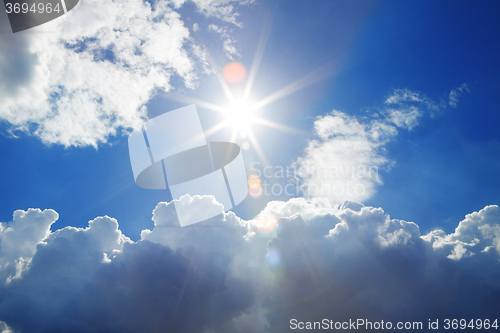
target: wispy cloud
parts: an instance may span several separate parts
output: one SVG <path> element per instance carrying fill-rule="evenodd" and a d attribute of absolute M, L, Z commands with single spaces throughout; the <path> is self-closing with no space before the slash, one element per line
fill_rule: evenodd
<path fill-rule="evenodd" d="M 387 106 L 384 113 L 388 120 L 398 127 L 411 130 L 417 126 L 426 111 L 430 112 L 431 115 L 440 110 L 440 106 L 430 98 L 419 92 L 410 90 L 406 88 L 404 89 L 395 89 L 392 94 L 386 99 L 385 103 Z"/>
<path fill-rule="evenodd" d="M 239 13 L 235 10 L 235 6 L 243 4 L 249 4 L 255 1 L 253 0 L 245 0 L 241 1 L 237 0 L 192 0 L 197 6 L 198 10 L 205 15 L 211 17 L 215 17 L 226 22 L 231 23 L 239 27 L 243 27 L 243 23 L 238 21 Z"/>
<path fill-rule="evenodd" d="M 229 59 L 233 59 L 234 56 L 240 56 L 240 52 L 239 51 L 235 45 L 235 41 L 231 38 L 230 33 L 229 33 L 227 28 L 223 27 L 220 27 L 214 24 L 211 24 L 208 26 L 209 30 L 213 31 L 219 34 L 221 39 L 223 40 L 223 47 L 226 55 Z"/>
<path fill-rule="evenodd" d="M 458 87 L 451 90 L 449 94 L 449 105 L 454 108 L 456 108 L 459 102 L 459 97 L 464 94 L 466 93 L 470 93 L 470 89 L 466 83 L 464 83 Z"/>
<path fill-rule="evenodd" d="M 410 90 L 406 88 L 402 89 L 395 89 L 392 94 L 386 99 L 385 104 L 391 105 L 395 104 L 412 103 L 420 103 L 425 104 L 431 109 L 438 109 L 438 106 L 428 97 L 419 92 Z"/>
<path fill-rule="evenodd" d="M 419 124 L 419 120 L 422 116 L 421 111 L 417 107 L 413 106 L 409 106 L 404 108 L 388 108 L 386 111 L 388 120 L 398 127 L 401 128 L 405 128 L 411 130 Z"/>

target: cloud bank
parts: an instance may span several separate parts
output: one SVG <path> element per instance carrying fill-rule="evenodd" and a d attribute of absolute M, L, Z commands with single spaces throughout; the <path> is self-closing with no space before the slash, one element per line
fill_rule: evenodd
<path fill-rule="evenodd" d="M 494 318 L 500 305 L 500 207 L 488 206 L 465 217 L 451 235 L 437 229 L 423 236 L 415 223 L 390 218 L 381 208 L 367 207 L 351 202 L 339 207 L 300 199 L 271 203 L 251 221 L 242 220 L 232 213 L 223 213 L 200 227 L 177 228 L 173 203 L 159 203 L 153 213 L 154 229 L 143 231 L 141 241 L 132 242 L 120 232 L 117 221 L 109 217 L 99 217 L 91 221 L 86 229 L 68 227 L 55 231 L 48 229 L 59 216 L 52 210 L 15 211 L 12 222 L 0 224 L 1 286 L 0 321 L 14 331 L 45 332 L 138 332 L 289 332 L 292 317 L 302 321 L 320 321 L 324 318 L 340 321 L 359 318 L 390 321 L 423 321 L 447 318 Z M 221 208 L 215 201 L 195 197 L 192 202 L 193 209 L 203 209 L 210 205 Z M 32 227 L 29 233 L 23 232 L 27 225 Z M 14 249 L 13 244 L 22 244 Z"/>

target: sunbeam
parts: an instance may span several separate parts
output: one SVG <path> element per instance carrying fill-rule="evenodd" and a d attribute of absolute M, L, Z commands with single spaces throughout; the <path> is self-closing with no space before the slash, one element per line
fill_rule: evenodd
<path fill-rule="evenodd" d="M 283 88 L 265 98 L 261 100 L 256 104 L 256 108 L 261 108 L 286 96 L 290 94 L 303 89 L 317 82 L 327 78 L 333 75 L 335 71 L 337 62 L 336 60 L 332 60 L 307 74 L 306 75 Z"/>
<path fill-rule="evenodd" d="M 338 61 L 333 60 L 315 69 L 297 80 L 262 99 L 251 99 L 252 93 L 257 77 L 260 65 L 270 36 L 271 18 L 268 18 L 265 22 L 255 54 L 249 72 L 240 62 L 231 62 L 222 67 L 210 53 L 207 58 L 208 62 L 216 71 L 216 78 L 223 93 L 225 100 L 217 104 L 189 96 L 171 94 L 166 98 L 189 104 L 195 104 L 200 107 L 222 114 L 224 120 L 205 131 L 207 135 L 212 135 L 220 131 L 231 130 L 230 141 L 235 142 L 240 138 L 248 137 L 249 142 L 261 160 L 266 160 L 258 139 L 262 140 L 262 135 L 257 136 L 254 132 L 256 125 L 284 132 L 303 135 L 303 131 L 268 119 L 262 115 L 262 109 L 266 106 L 315 83 L 331 76 L 335 73 Z M 240 90 L 243 82 L 245 83 L 243 91 Z M 248 148 L 248 141 L 244 142 Z"/>

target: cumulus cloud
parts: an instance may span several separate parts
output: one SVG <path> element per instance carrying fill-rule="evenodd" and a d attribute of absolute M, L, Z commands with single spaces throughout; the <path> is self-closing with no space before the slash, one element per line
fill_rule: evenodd
<path fill-rule="evenodd" d="M 2 48 L 0 52 L 0 74 L 3 79 L 0 85 L 0 99 L 2 103 L 0 118 L 10 123 L 12 132 L 20 130 L 35 134 L 48 144 L 56 143 L 66 146 L 96 146 L 121 130 L 139 126 L 146 116 L 146 103 L 159 91 L 170 91 L 172 78 L 177 75 L 189 89 L 194 87 L 199 65 L 205 69 L 206 63 L 203 48 L 192 40 L 179 11 L 185 1 L 159 1 L 151 2 L 134 0 L 116 1 L 89 0 L 80 2 L 76 8 L 60 18 L 26 32 L 14 34 L 2 34 Z M 195 1 L 197 8 L 208 16 L 214 16 L 225 22 L 237 23 L 236 4 L 232 1 Z M 9 31 L 7 16 L 3 13 L 0 29 Z M 228 44 L 224 48 L 235 47 Z"/>
<path fill-rule="evenodd" d="M 11 233 L 3 234 L 2 244 L 11 237 L 30 244 L 38 241 L 37 249 L 9 256 L 30 256 L 31 262 L 20 277 L 1 285 L 0 323 L 14 331 L 137 332 L 289 332 L 289 319 L 295 318 L 301 321 L 319 321 L 326 317 L 336 321 L 360 318 L 390 321 L 422 321 L 426 326 L 427 320 L 455 316 L 459 318 L 494 317 L 500 303 L 500 279 L 499 250 L 500 207 L 491 205 L 467 216 L 450 235 L 437 230 L 422 236 L 417 224 L 392 218 L 380 208 L 368 207 L 352 202 L 339 206 L 297 198 L 284 202 L 272 202 L 252 221 L 244 221 L 232 213 L 225 213 L 196 227 L 176 228 L 174 203 L 159 203 L 152 214 L 156 228 L 142 232 L 142 240 L 133 243 L 119 231 L 117 220 L 107 217 L 94 218 L 86 229 L 66 228 L 48 233 L 39 232 L 37 237 L 26 236 L 26 241 Z M 27 212 L 18 211 L 13 221 L 2 225 L 4 231 L 20 224 L 20 218 L 45 225 L 56 218 L 55 212 L 31 210 Z M 458 244 L 467 249 L 467 255 L 456 256 Z"/>
<path fill-rule="evenodd" d="M 346 209 L 332 216 L 316 216 L 314 223 L 302 221 L 300 217 L 291 218 L 285 223 L 292 224 L 268 244 L 281 253 L 283 273 L 282 280 L 274 286 L 274 296 L 269 307 L 283 309 L 272 315 L 274 325 L 284 322 L 294 314 L 302 320 L 318 320 L 333 316 L 337 319 L 346 320 L 350 318 L 386 318 L 393 321 L 410 320 L 417 318 L 439 318 L 446 314 L 461 314 L 469 317 L 477 313 L 488 313 L 491 317 L 495 313 L 487 302 L 492 295 L 499 296 L 500 286 L 495 280 L 500 272 L 497 255 L 492 255 L 482 252 L 470 260 L 454 262 L 432 249 L 432 244 L 421 237 L 418 226 L 414 223 L 391 219 L 381 208 L 365 207 L 357 211 Z M 484 267 L 485 272 L 474 272 L 475 267 Z M 488 222 L 498 226 L 499 220 L 494 218 Z M 463 302 L 467 303 L 466 309 L 462 307 Z M 499 301 L 491 299 L 495 304 Z"/>
<path fill-rule="evenodd" d="M 108 217 L 100 217 L 90 221 L 87 229 L 68 227 L 51 233 L 38 243 L 37 251 L 31 255 L 31 263 L 22 276 L 1 287 L 0 319 L 15 331 L 49 332 L 71 331 L 86 332 L 97 331 L 130 332 L 144 331 L 153 332 L 200 332 L 228 325 L 251 305 L 253 297 L 251 286 L 243 285 L 241 279 L 227 271 L 232 259 L 227 248 L 233 248 L 230 242 L 219 242 L 224 239 L 238 243 L 237 231 L 244 235 L 244 228 L 235 227 L 213 228 L 226 237 L 216 237 L 216 232 L 212 232 L 212 240 L 217 240 L 212 249 L 199 247 L 203 244 L 209 246 L 209 236 L 201 232 L 185 236 L 188 242 L 169 247 L 144 240 L 134 244 L 119 231 L 117 221 Z M 153 215 L 158 230 L 162 230 L 162 221 L 171 218 L 168 205 L 160 203 Z M 196 236 L 200 244 L 190 243 Z M 17 219 L 6 225 L 18 225 Z M 36 222 L 37 216 L 31 216 L 31 223 Z M 205 256 L 198 257 L 192 251 Z M 207 236 L 206 242 L 201 241 Z"/>
<path fill-rule="evenodd" d="M 9 224 L 0 222 L 0 278 L 4 279 L 8 283 L 14 278 L 20 278 L 23 271 L 29 264 L 31 259 L 36 252 L 37 245 L 43 241 L 50 233 L 50 227 L 58 218 L 58 214 L 52 210 L 29 209 L 28 211 L 16 210 L 13 215 L 13 219 Z"/>
<path fill-rule="evenodd" d="M 447 252 L 449 258 L 458 260 L 465 256 L 472 256 L 482 252 L 496 252 L 500 255 L 500 226 L 497 221 L 500 221 L 500 212 L 497 206 L 486 206 L 483 210 L 467 215 L 465 219 L 461 221 L 453 234 L 446 234 L 441 230 L 436 230 L 425 236 L 425 239 L 433 244 L 433 248 L 446 254 Z"/>
<path fill-rule="evenodd" d="M 354 117 L 339 111 L 333 111 L 331 114 L 318 118 L 314 125 L 318 139 L 310 141 L 302 157 L 296 161 L 297 174 L 301 179 L 303 189 L 307 197 L 316 197 L 327 198 L 335 203 L 340 203 L 345 200 L 364 201 L 374 194 L 376 185 L 381 184 L 382 181 L 379 174 L 379 168 L 388 166 L 388 161 L 384 155 L 384 146 L 391 138 L 397 134 L 397 129 L 386 122 L 375 119 L 368 122 L 363 122 Z"/>

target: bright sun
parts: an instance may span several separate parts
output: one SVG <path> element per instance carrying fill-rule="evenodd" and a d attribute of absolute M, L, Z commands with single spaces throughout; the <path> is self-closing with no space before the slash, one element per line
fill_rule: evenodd
<path fill-rule="evenodd" d="M 180 101 L 201 106 L 214 111 L 221 113 L 223 117 L 222 121 L 207 130 L 208 135 L 226 129 L 231 129 L 231 142 L 241 141 L 241 147 L 246 150 L 252 147 L 262 160 L 266 159 L 258 141 L 259 138 L 262 139 L 261 133 L 255 133 L 255 130 L 259 131 L 263 126 L 292 133 L 295 132 L 293 129 L 278 123 L 266 119 L 263 115 L 263 107 L 292 93 L 310 84 L 315 82 L 315 80 L 309 80 L 308 76 L 296 81 L 268 96 L 263 99 L 255 100 L 252 97 L 252 90 L 261 56 L 260 54 L 254 61 L 254 66 L 248 74 L 244 66 L 240 63 L 228 63 L 217 77 L 225 96 L 226 103 L 216 104 L 190 97 L 176 96 Z M 244 90 L 239 90 L 240 86 L 237 85 L 246 79 Z M 233 87 L 239 94 L 234 94 Z M 219 66 L 213 64 L 214 69 Z"/>
<path fill-rule="evenodd" d="M 243 100 L 236 100 L 229 105 L 226 109 L 227 120 L 228 124 L 236 130 L 248 130 L 253 123 L 257 120 L 256 112 L 256 108 L 247 101 Z"/>

